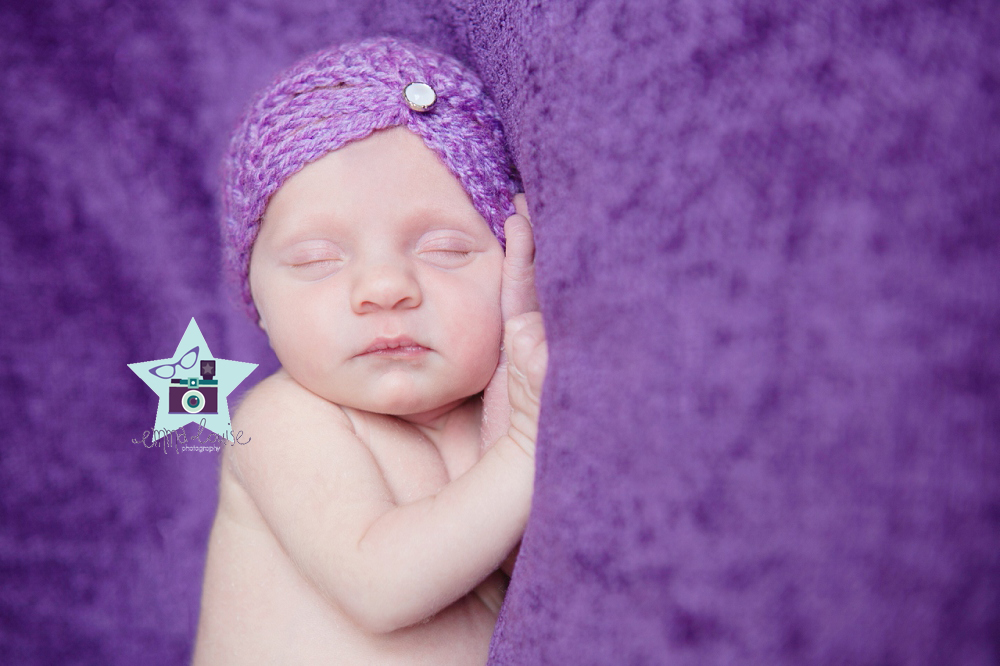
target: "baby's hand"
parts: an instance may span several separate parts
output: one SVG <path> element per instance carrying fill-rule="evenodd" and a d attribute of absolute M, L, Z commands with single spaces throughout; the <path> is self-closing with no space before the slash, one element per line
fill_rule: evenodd
<path fill-rule="evenodd" d="M 505 221 L 506 252 L 502 270 L 501 295 L 501 315 L 504 323 L 521 314 L 538 310 L 534 276 L 534 242 L 526 200 L 524 194 L 516 194 L 513 201 L 516 212 Z M 481 430 L 481 445 L 484 450 L 494 444 L 498 438 L 507 432 L 510 422 L 511 407 L 508 401 L 507 358 L 506 350 L 502 348 L 497 368 L 485 390 L 483 416 Z"/>
<path fill-rule="evenodd" d="M 509 403 L 512 411 L 508 433 L 533 459 L 535 453 L 541 397 L 547 366 L 547 343 L 541 312 L 533 311 L 509 319 L 505 327 L 505 346 L 509 353 L 508 380 Z"/>

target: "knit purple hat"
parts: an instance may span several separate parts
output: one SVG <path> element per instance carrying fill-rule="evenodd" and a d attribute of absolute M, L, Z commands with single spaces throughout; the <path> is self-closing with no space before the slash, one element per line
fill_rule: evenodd
<path fill-rule="evenodd" d="M 259 318 L 249 288 L 249 258 L 269 199 L 289 177 L 308 164 L 351 141 L 361 139 L 380 129 L 403 125 L 422 138 L 460 182 L 502 245 L 504 220 L 514 213 L 512 199 L 521 184 L 505 149 L 501 123 L 495 106 L 487 95 L 479 78 L 456 60 L 397 38 L 381 37 L 346 43 L 314 54 L 290 68 L 253 100 L 238 125 L 223 164 L 222 229 L 225 261 L 229 278 L 234 282 L 246 311 L 255 321 Z M 403 97 L 404 88 L 414 81 L 430 85 L 437 97 L 427 111 Z"/>

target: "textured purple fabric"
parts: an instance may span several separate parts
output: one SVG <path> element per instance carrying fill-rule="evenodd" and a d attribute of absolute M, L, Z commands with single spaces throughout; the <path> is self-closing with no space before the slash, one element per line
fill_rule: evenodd
<path fill-rule="evenodd" d="M 491 664 L 997 664 L 1000 660 L 1000 21 L 994 2 L 774 0 L 387 2 L 154 0 L 145 3 L 25 2 L 0 5 L 0 543 L 0 664 L 184 664 L 190 654 L 206 540 L 215 501 L 216 457 L 143 448 L 131 442 L 152 425 L 156 399 L 125 364 L 169 356 L 192 315 L 220 357 L 262 363 L 251 382 L 275 368 L 264 339 L 222 296 L 216 198 L 219 160 L 243 103 L 281 69 L 323 45 L 378 33 L 403 35 L 476 67 L 498 104 L 534 216 L 540 290 L 551 346 L 532 517 L 491 651 Z"/>
<path fill-rule="evenodd" d="M 273 84 L 258 93 L 241 119 L 223 163 L 222 216 L 223 257 L 243 307 L 255 322 L 260 319 L 251 296 L 249 281 L 250 256 L 269 199 L 289 177 L 309 163 L 351 141 L 362 139 L 379 129 L 403 125 L 422 138 L 461 183 L 477 210 L 503 245 L 505 220 L 514 213 L 513 196 L 521 188 L 507 152 L 496 108 L 476 74 L 452 58 L 397 38 L 380 36 L 336 45 L 311 55 L 281 74 Z M 414 81 L 430 85 L 436 96 L 432 108 L 412 111 L 402 93 Z"/>

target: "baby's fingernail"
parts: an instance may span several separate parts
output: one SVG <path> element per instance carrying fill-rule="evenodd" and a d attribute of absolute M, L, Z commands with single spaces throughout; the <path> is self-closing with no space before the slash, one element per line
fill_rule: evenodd
<path fill-rule="evenodd" d="M 524 318 L 514 318 L 506 322 L 506 330 L 509 335 L 515 335 L 524 328 L 527 322 Z"/>

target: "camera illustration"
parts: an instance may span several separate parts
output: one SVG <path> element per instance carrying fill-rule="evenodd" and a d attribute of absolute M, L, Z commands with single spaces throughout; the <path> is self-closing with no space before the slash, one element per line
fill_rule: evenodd
<path fill-rule="evenodd" d="M 215 360 L 201 360 L 200 365 L 200 377 L 192 377 L 184 379 L 170 379 L 168 401 L 170 414 L 218 414 L 218 380 L 214 379 L 215 375 Z"/>

